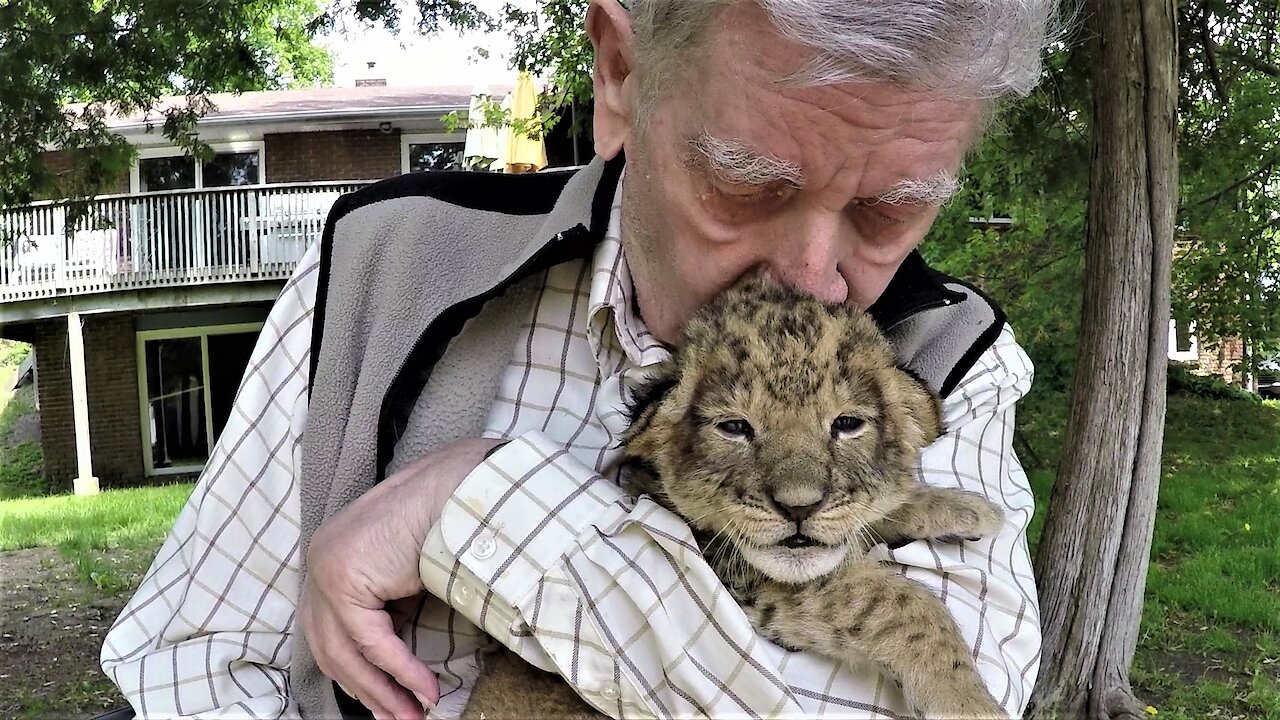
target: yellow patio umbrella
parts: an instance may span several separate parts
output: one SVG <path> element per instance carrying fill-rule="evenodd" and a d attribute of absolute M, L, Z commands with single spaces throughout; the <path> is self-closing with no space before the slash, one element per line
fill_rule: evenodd
<path fill-rule="evenodd" d="M 534 140 L 510 127 L 507 130 L 507 152 L 504 159 L 506 172 L 513 173 L 534 172 L 546 167 L 547 163 L 544 143 L 541 138 Z M 512 119 L 531 119 L 537 112 L 537 94 L 531 74 L 527 71 L 522 71 L 519 75 L 514 89 L 509 97 L 511 104 Z"/>

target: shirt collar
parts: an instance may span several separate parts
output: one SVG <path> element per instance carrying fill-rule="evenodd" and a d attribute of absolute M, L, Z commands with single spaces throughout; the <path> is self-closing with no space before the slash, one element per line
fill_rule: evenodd
<path fill-rule="evenodd" d="M 587 337 L 603 372 L 614 372 L 616 368 L 606 366 L 617 364 L 610 361 L 610 348 L 620 349 L 630 364 L 640 367 L 647 367 L 668 357 L 669 352 L 649 331 L 636 308 L 633 282 L 627 264 L 621 240 L 621 197 L 624 177 L 620 177 L 614 195 L 605 234 L 593 253 L 589 296 Z"/>

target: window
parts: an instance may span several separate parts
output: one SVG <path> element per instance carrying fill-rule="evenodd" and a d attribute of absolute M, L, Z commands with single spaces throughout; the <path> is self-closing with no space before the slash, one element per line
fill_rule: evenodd
<path fill-rule="evenodd" d="M 144 464 L 148 475 L 191 472 L 198 472 L 207 461 L 213 446 L 228 421 L 234 399 L 262 325 L 247 324 L 145 331 L 137 333 L 139 388 Z"/>
<path fill-rule="evenodd" d="M 1193 341 L 1190 324 L 1184 321 L 1175 321 L 1175 350 L 1180 353 L 1192 351 Z"/>
<path fill-rule="evenodd" d="M 1196 361 L 1198 357 L 1198 343 L 1195 333 L 1195 323 L 1171 319 L 1169 333 L 1169 359 L 1177 362 Z"/>
<path fill-rule="evenodd" d="M 259 154 L 254 152 L 217 153 L 211 162 L 204 165 L 203 172 L 203 187 L 227 187 L 259 184 Z"/>
<path fill-rule="evenodd" d="M 465 136 L 461 134 L 406 134 L 401 136 L 402 168 L 403 173 L 442 170 L 464 170 L 463 155 L 465 144 Z"/>
<path fill-rule="evenodd" d="M 139 160 L 139 192 L 145 192 L 196 188 L 196 179 L 194 159 L 186 156 L 166 157 L 145 158 Z"/>
<path fill-rule="evenodd" d="M 462 168 L 463 143 L 423 143 L 410 145 L 409 154 L 410 172 L 417 172 L 435 170 L 458 170 Z"/>
<path fill-rule="evenodd" d="M 131 182 L 132 191 L 141 193 L 174 190 L 257 185 L 262 181 L 262 142 L 214 145 L 215 153 L 209 163 L 197 164 L 194 158 L 175 148 L 163 148 L 143 150 Z"/>

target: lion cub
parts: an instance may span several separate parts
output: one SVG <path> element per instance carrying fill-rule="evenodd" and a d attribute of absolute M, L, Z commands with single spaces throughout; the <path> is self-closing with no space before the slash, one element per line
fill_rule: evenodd
<path fill-rule="evenodd" d="M 1000 510 L 978 494 L 921 485 L 915 479 L 918 453 L 941 434 L 939 401 L 921 382 L 896 367 L 893 350 L 870 317 L 854 307 L 828 305 L 751 277 L 718 296 L 687 325 L 682 344 L 635 397 L 624 449 L 633 467 L 634 491 L 645 493 L 689 521 L 707 559 L 762 634 L 785 647 L 847 659 L 871 658 L 901 680 L 908 699 L 928 718 L 1007 718 L 986 689 L 952 617 L 930 590 L 865 557 L 871 544 L 914 539 L 972 537 L 994 533 L 1003 522 Z"/>

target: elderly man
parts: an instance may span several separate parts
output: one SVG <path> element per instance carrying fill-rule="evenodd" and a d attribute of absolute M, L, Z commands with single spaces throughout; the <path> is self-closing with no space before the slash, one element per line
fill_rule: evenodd
<path fill-rule="evenodd" d="M 945 397 L 945 433 L 921 458 L 922 481 L 984 492 L 1006 508 L 1007 523 L 997 536 L 964 543 L 919 542 L 871 551 L 935 591 L 954 615 L 989 688 L 1010 714 L 1021 714 L 1036 677 L 1040 641 L 1035 591 L 1024 537 L 1033 499 L 1011 446 L 1014 404 L 1030 387 L 1032 369 L 997 308 L 974 288 L 930 270 L 914 251 L 956 187 L 956 174 L 999 98 L 1034 87 L 1051 22 L 1053 0 L 648 0 L 592 0 L 586 26 L 595 49 L 595 162 L 576 173 L 413 175 L 388 180 L 341 199 L 332 210 L 322 244 L 307 254 L 270 315 L 229 422 L 208 467 L 142 585 L 106 638 L 102 663 L 142 716 L 335 717 L 369 710 L 377 718 L 458 715 L 496 638 L 532 664 L 561 674 L 587 702 L 614 717 L 779 716 L 892 717 L 910 713 L 896 684 L 873 667 L 847 667 L 813 654 L 788 652 L 759 639 L 699 555 L 681 550 L 689 531 L 672 516 L 629 501 L 617 485 L 626 394 L 667 351 L 692 311 L 745 273 L 757 271 L 826 301 L 865 306 L 890 335 L 901 359 Z"/>

